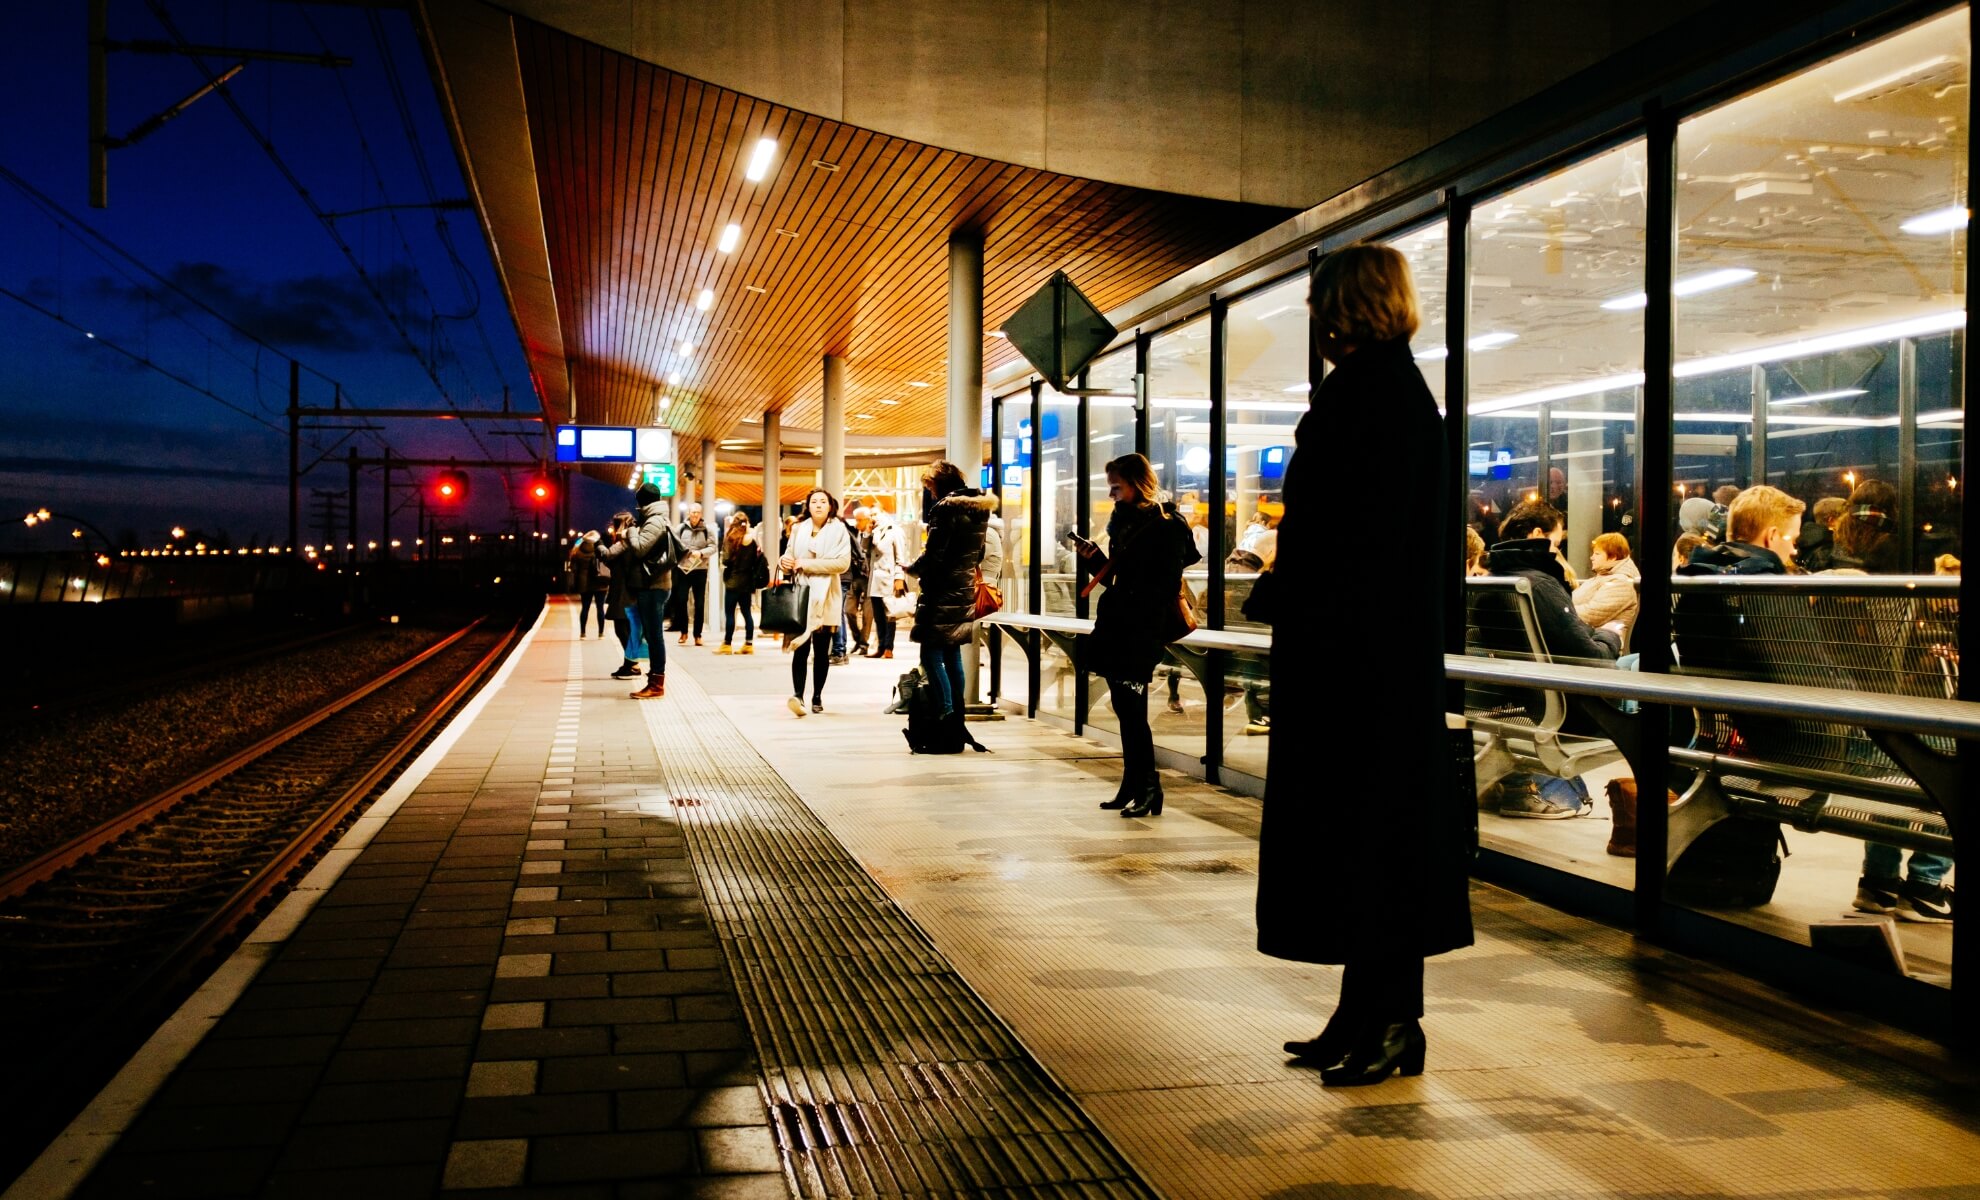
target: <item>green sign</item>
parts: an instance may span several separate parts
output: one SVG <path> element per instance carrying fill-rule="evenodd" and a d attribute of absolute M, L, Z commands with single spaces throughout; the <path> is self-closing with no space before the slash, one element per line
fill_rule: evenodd
<path fill-rule="evenodd" d="M 641 468 L 641 481 L 655 485 L 660 491 L 662 498 L 673 498 L 677 492 L 676 465 L 669 463 L 647 464 Z"/>

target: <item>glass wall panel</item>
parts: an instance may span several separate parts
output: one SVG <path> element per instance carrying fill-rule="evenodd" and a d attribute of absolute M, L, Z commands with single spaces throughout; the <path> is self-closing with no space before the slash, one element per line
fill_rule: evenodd
<path fill-rule="evenodd" d="M 1446 221 L 1440 218 L 1433 223 L 1418 227 L 1388 240 L 1407 260 L 1418 296 L 1421 320 L 1415 341 L 1419 368 L 1441 411 L 1446 407 L 1446 367 L 1448 272 L 1448 230 Z"/>
<path fill-rule="evenodd" d="M 1089 536 L 1097 537 L 1105 529 L 1111 509 L 1104 469 L 1106 462 L 1135 451 L 1135 412 L 1132 398 L 1112 397 L 1089 397 L 1090 463 L 1089 495 L 1090 501 L 1086 530 Z M 1089 387 L 1132 394 L 1135 357 L 1133 346 L 1129 345 L 1097 360 L 1089 369 Z"/>
<path fill-rule="evenodd" d="M 1199 550 L 1207 549 L 1210 469 L 1209 424 L 1210 321 L 1207 314 L 1154 337 L 1149 352 L 1149 409 L 1151 458 L 1159 480 L 1195 530 Z M 1158 667 L 1149 708 L 1156 744 L 1199 758 L 1205 753 L 1205 703 L 1202 689 L 1193 675 L 1171 658 Z M 1208 564 L 1200 563 L 1185 576 L 1199 596 L 1206 586 Z"/>
<path fill-rule="evenodd" d="M 1918 25 L 1686 120 L 1679 128 L 1676 444 L 1679 492 L 1723 500 L 1764 482 L 1802 504 L 1800 516 L 1735 501 L 1725 540 L 1757 543 L 1817 574 L 1793 595 L 1721 596 L 1676 584 L 1675 643 L 1682 669 L 1865 691 L 1946 697 L 1956 690 L 1957 594 L 1888 578 L 1933 573 L 1938 555 L 1959 555 L 1960 364 L 1964 317 L 1969 13 L 1961 9 Z M 1783 826 L 1768 816 L 1807 811 L 1810 787 L 1705 777 L 1684 801 L 1724 817 L 1673 867 L 1670 898 L 1804 943 L 1842 911 L 1858 922 L 1890 909 L 1911 918 L 1951 876 L 1942 819 L 1880 789 L 1880 781 L 1907 778 L 1857 729 L 1706 714 L 1688 737 L 1695 749 L 1863 778 L 1861 793 L 1829 783 L 1818 815 Z M 1912 974 L 1943 978 L 1950 964 L 1949 925 L 1903 919 L 1894 928 Z M 1792 853 L 1775 863 L 1776 828 Z M 1706 551 L 1711 561 L 1745 550 Z"/>
<path fill-rule="evenodd" d="M 1031 501 L 1028 472 L 1023 464 L 1030 460 L 1030 399 L 1028 390 L 996 401 L 1001 407 L 1001 441 L 996 450 L 1000 496 L 999 522 L 1005 548 L 1001 587 L 1006 609 L 1013 612 L 1032 612 L 1027 592 L 1029 578 Z M 1014 681 L 1006 680 L 1006 693 L 1018 694 Z"/>
<path fill-rule="evenodd" d="M 1064 539 L 1077 525 L 1078 398 L 1062 394 L 1048 387 L 1042 394 L 1043 426 L 1039 440 L 1040 452 L 1036 462 L 1036 494 L 1043 531 L 1044 569 L 1040 589 L 1044 612 L 1068 616 L 1076 613 L 1076 558 Z"/>
<path fill-rule="evenodd" d="M 1642 291 L 1647 155 L 1636 141 L 1475 205 L 1468 246 L 1470 306 L 1467 335 L 1469 453 L 1466 465 L 1473 525 L 1488 546 L 1499 542 L 1505 517 L 1522 502 L 1544 499 L 1562 518 L 1553 542 L 1513 539 L 1489 556 L 1489 576 L 1468 581 L 1468 651 L 1497 657 L 1614 660 L 1627 619 L 1587 610 L 1608 632 L 1580 618 L 1571 591 L 1590 574 L 1590 543 L 1602 532 L 1629 532 L 1636 396 L 1642 380 L 1642 308 L 1603 308 L 1606 299 Z M 1628 887 L 1634 882 L 1630 861 L 1603 853 L 1610 827 L 1604 803 L 1601 820 L 1534 820 L 1534 816 L 1591 815 L 1607 781 L 1629 771 L 1614 745 L 1581 722 L 1560 693 L 1478 687 L 1468 691 L 1466 705 L 1478 750 L 1482 840 L 1498 850 Z M 1419 339 L 1419 363 L 1435 363 L 1447 348 Z"/>
<path fill-rule="evenodd" d="M 1226 404 L 1225 627 L 1267 632 L 1266 627 L 1244 619 L 1241 608 L 1259 571 L 1270 566 L 1276 552 L 1276 524 L 1283 511 L 1280 486 L 1293 453 L 1295 426 L 1308 407 L 1310 334 L 1307 312 L 1308 274 L 1303 272 L 1230 305 L 1226 319 Z"/>

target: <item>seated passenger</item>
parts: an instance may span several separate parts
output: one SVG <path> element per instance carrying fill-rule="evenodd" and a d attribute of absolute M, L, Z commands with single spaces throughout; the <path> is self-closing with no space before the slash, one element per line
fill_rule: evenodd
<path fill-rule="evenodd" d="M 1590 626 L 1615 628 L 1626 647 L 1639 610 L 1638 590 L 1640 573 L 1631 558 L 1628 543 L 1619 533 L 1599 534 L 1592 542 L 1590 553 L 1591 577 L 1576 587 L 1572 598 L 1577 615 Z"/>
<path fill-rule="evenodd" d="M 1961 560 L 1951 554 L 1941 554 L 1934 561 L 1934 574 L 1940 576 L 1959 576 L 1961 572 Z"/>
<path fill-rule="evenodd" d="M 1797 540 L 1796 562 L 1811 572 L 1820 572 L 1831 567 L 1834 548 L 1833 531 L 1838 521 L 1849 507 L 1846 498 L 1830 496 L 1817 500 L 1811 510 L 1812 520 L 1804 522 L 1801 534 Z"/>
<path fill-rule="evenodd" d="M 1879 480 L 1864 480 L 1855 487 L 1834 527 L 1834 543 L 1829 568 L 1860 574 L 1900 574 L 1906 566 L 1901 559 L 1901 546 L 1897 534 L 1898 492 L 1892 485 Z"/>
<path fill-rule="evenodd" d="M 1485 564 L 1486 548 L 1485 542 L 1476 529 L 1467 526 L 1465 530 L 1465 573 L 1467 577 L 1485 576 L 1490 573 Z"/>
<path fill-rule="evenodd" d="M 1705 543 L 1712 544 L 1723 542 L 1726 534 L 1728 509 L 1717 505 L 1706 497 L 1690 497 L 1682 503 L 1679 510 L 1679 525 L 1681 533 L 1694 535 Z"/>
<path fill-rule="evenodd" d="M 1803 502 L 1771 486 L 1761 485 L 1742 492 L 1729 512 L 1724 543 L 1703 545 L 1692 552 L 1681 574 L 1789 574 L 1802 522 Z"/>
<path fill-rule="evenodd" d="M 1673 544 L 1672 574 L 1682 573 L 1681 569 L 1687 565 L 1694 551 L 1704 544 L 1704 539 L 1693 533 L 1681 533 Z"/>
<path fill-rule="evenodd" d="M 1501 530 L 1502 540 L 1490 548 L 1492 570 L 1496 575 L 1524 577 L 1530 584 L 1536 614 L 1547 650 L 1555 659 L 1587 659 L 1611 663 L 1620 655 L 1621 637 L 1613 631 L 1591 629 L 1576 613 L 1556 547 L 1565 531 L 1565 517 L 1543 501 L 1525 501 L 1512 510 Z"/>

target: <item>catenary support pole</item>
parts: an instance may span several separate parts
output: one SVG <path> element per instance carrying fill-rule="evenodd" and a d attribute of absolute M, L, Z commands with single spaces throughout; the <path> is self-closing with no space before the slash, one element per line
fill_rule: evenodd
<path fill-rule="evenodd" d="M 300 431 L 299 398 L 299 363 L 291 360 L 289 374 L 289 400 L 288 413 L 289 459 L 288 517 L 286 553 L 294 554 L 299 543 Z"/>
<path fill-rule="evenodd" d="M 704 624 L 713 626 L 712 615 L 720 611 L 721 597 L 721 577 L 720 546 L 723 534 L 723 527 L 716 510 L 717 488 L 717 439 L 707 438 L 702 444 L 700 493 L 704 520 L 714 535 L 717 547 L 710 559 L 704 594 Z"/>

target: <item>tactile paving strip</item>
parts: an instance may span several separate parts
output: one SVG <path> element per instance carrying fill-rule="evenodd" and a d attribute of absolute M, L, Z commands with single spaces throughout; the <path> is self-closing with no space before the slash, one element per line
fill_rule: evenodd
<path fill-rule="evenodd" d="M 908 918 L 690 679 L 676 672 L 666 701 L 645 704 L 647 720 L 708 905 L 726 950 L 767 1082 L 774 1134 L 802 1196 L 990 1195 L 1148 1197 L 1155 1194 Z"/>

